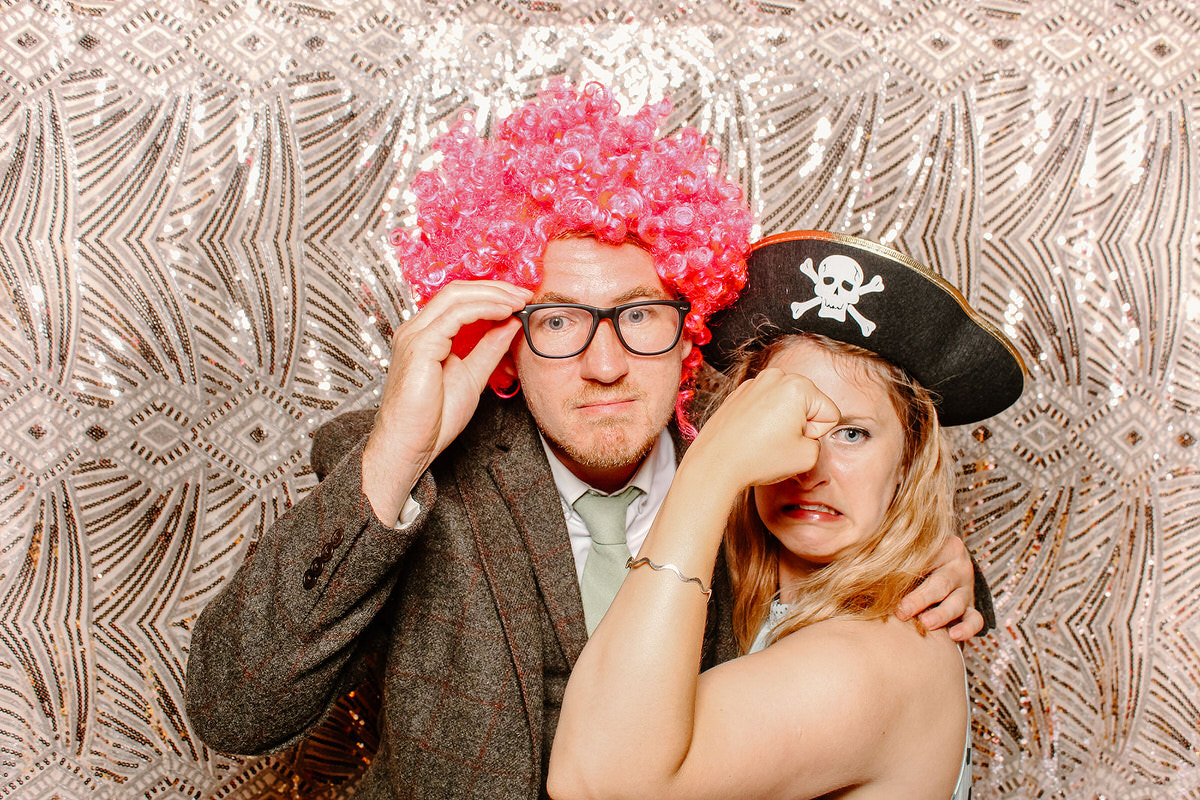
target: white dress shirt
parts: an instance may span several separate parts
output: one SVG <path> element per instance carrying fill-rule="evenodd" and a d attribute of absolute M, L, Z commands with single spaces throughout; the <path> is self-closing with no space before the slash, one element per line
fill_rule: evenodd
<path fill-rule="evenodd" d="M 615 494 L 632 485 L 642 490 L 642 494 L 628 506 L 626 521 L 626 539 L 630 552 L 636 557 L 665 498 L 674 476 L 676 466 L 675 449 L 670 435 L 664 430 L 659 436 L 652 449 L 629 482 L 611 494 Z M 576 567 L 577 579 L 581 580 L 591 543 L 590 535 L 585 524 L 573 507 L 574 502 L 589 490 L 597 491 L 574 475 L 550 450 L 547 442 L 539 433 L 559 495 Z"/>
<path fill-rule="evenodd" d="M 675 448 L 670 435 L 664 430 L 635 474 L 628 483 L 618 489 L 616 494 L 632 484 L 642 490 L 642 494 L 628 507 L 626 520 L 626 541 L 631 554 L 637 555 L 672 483 L 676 467 Z M 582 519 L 573 507 L 573 503 L 592 487 L 582 481 L 560 462 L 539 432 L 539 437 L 546 455 L 558 493 L 570 540 L 578 580 L 582 580 L 582 575 L 591 544 L 590 534 Z M 402 530 L 411 525 L 420 512 L 420 506 L 410 494 L 395 525 L 395 530 Z"/>

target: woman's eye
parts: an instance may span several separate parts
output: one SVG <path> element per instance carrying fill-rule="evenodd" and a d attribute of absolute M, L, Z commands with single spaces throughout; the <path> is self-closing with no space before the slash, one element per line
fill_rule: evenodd
<path fill-rule="evenodd" d="M 869 438 L 869 434 L 865 429 L 859 428 L 842 428 L 835 431 L 835 436 L 848 443 L 856 443 Z"/>

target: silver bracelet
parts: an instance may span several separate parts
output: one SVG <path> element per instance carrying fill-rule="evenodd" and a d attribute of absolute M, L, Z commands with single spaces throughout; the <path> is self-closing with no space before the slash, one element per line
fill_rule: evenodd
<path fill-rule="evenodd" d="M 695 583 L 706 598 L 711 597 L 712 591 L 711 587 L 706 590 L 700 578 L 685 576 L 677 566 L 672 563 L 668 563 L 661 565 L 655 563 L 648 558 L 642 557 L 635 560 L 631 557 L 627 559 L 626 568 L 631 570 L 642 565 L 646 565 L 656 571 L 661 571 L 668 570 L 674 573 L 680 581 L 687 583 Z"/>

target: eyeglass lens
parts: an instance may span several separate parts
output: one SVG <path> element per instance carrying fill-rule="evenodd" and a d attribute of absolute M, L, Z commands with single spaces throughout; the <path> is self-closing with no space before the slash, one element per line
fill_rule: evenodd
<path fill-rule="evenodd" d="M 565 306 L 555 306 L 533 310 L 528 319 L 529 336 L 534 350 L 548 357 L 560 357 L 575 354 L 586 348 L 593 333 L 594 317 L 588 309 Z M 666 304 L 643 304 L 622 309 L 615 318 L 618 334 L 627 349 L 636 354 L 645 355 L 657 354 L 670 349 L 674 344 L 680 329 L 681 315 L 676 307 Z"/>

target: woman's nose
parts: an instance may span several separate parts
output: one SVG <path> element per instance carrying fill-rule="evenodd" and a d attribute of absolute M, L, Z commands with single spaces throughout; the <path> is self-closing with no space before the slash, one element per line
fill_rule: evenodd
<path fill-rule="evenodd" d="M 827 478 L 827 474 L 823 466 L 823 458 L 819 455 L 816 464 L 808 471 L 795 476 L 791 479 L 796 481 L 799 487 L 803 491 L 808 491 L 826 482 Z"/>

